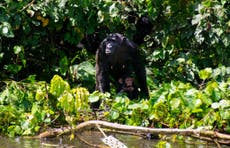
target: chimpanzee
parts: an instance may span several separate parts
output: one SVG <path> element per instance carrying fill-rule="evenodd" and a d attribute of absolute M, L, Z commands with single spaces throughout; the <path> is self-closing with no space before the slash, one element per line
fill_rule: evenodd
<path fill-rule="evenodd" d="M 123 79 L 121 78 L 118 80 L 119 84 L 117 91 L 118 89 L 118 93 L 126 93 L 129 98 L 132 99 L 138 98 L 138 89 L 135 84 L 134 82 L 134 78 L 128 76 L 128 77 L 123 78 Z"/>
<path fill-rule="evenodd" d="M 110 81 L 114 84 L 118 92 L 122 91 L 130 93 L 129 97 L 132 97 L 129 99 L 135 99 L 139 94 L 143 97 L 149 97 L 148 90 L 146 82 L 146 74 L 145 67 L 143 62 L 143 58 L 140 54 L 137 45 L 126 37 L 118 33 L 111 34 L 102 41 L 96 53 L 96 90 L 99 90 L 101 92 L 110 92 Z M 134 84 L 134 80 L 126 78 L 134 78 L 137 82 L 137 88 Z M 133 91 L 127 89 L 129 84 L 129 88 L 132 82 Z M 118 87 L 122 84 L 125 87 Z M 136 93 L 136 92 L 139 88 L 140 92 Z M 128 80 L 130 82 L 124 82 Z M 122 83 L 118 83 L 122 81 Z"/>

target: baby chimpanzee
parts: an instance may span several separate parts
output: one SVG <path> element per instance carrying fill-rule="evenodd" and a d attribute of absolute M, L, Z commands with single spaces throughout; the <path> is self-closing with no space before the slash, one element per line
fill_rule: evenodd
<path fill-rule="evenodd" d="M 119 84 L 118 89 L 118 93 L 126 93 L 127 95 L 130 99 L 137 99 L 138 97 L 138 90 L 134 83 L 134 78 L 130 77 L 126 77 L 124 78 L 120 78 L 118 82 Z"/>

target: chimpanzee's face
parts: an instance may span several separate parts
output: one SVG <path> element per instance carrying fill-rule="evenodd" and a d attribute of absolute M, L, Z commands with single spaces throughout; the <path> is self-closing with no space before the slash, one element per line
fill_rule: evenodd
<path fill-rule="evenodd" d="M 134 79 L 130 77 L 127 77 L 125 80 L 125 85 L 128 87 L 132 87 L 133 85 Z"/>
<path fill-rule="evenodd" d="M 119 46 L 120 48 L 121 40 L 118 36 L 114 35 L 111 36 L 109 36 L 105 42 L 105 54 L 108 55 L 113 55 L 116 51 Z"/>

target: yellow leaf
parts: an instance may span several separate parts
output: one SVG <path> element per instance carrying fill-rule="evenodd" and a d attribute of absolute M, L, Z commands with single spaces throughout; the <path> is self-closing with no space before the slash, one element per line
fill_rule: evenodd
<path fill-rule="evenodd" d="M 42 18 L 39 14 L 37 17 L 37 20 L 42 20 L 43 16 Z"/>
<path fill-rule="evenodd" d="M 49 20 L 50 19 L 46 18 L 41 20 L 42 22 L 42 26 L 45 27 L 49 24 Z"/>

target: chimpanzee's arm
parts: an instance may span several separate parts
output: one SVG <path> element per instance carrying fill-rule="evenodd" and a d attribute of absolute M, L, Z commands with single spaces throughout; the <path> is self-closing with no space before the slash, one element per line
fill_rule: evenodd
<path fill-rule="evenodd" d="M 105 61 L 103 62 L 102 63 L 101 58 L 99 52 L 99 50 L 96 55 L 96 90 L 100 90 L 99 91 L 104 93 L 105 92 L 109 92 L 110 88 L 109 82 L 109 78 L 108 67 Z"/>
<path fill-rule="evenodd" d="M 109 74 L 107 70 L 108 70 L 106 65 L 104 61 L 104 64 L 101 59 L 102 58 L 100 53 L 102 49 L 98 48 L 101 49 L 97 51 L 96 56 L 96 90 L 97 90 L 104 93 L 105 92 L 109 92 L 110 88 L 109 83 Z M 98 102 L 91 103 L 91 107 L 93 110 L 97 110 L 99 108 L 101 101 L 101 100 L 96 101 Z"/>

